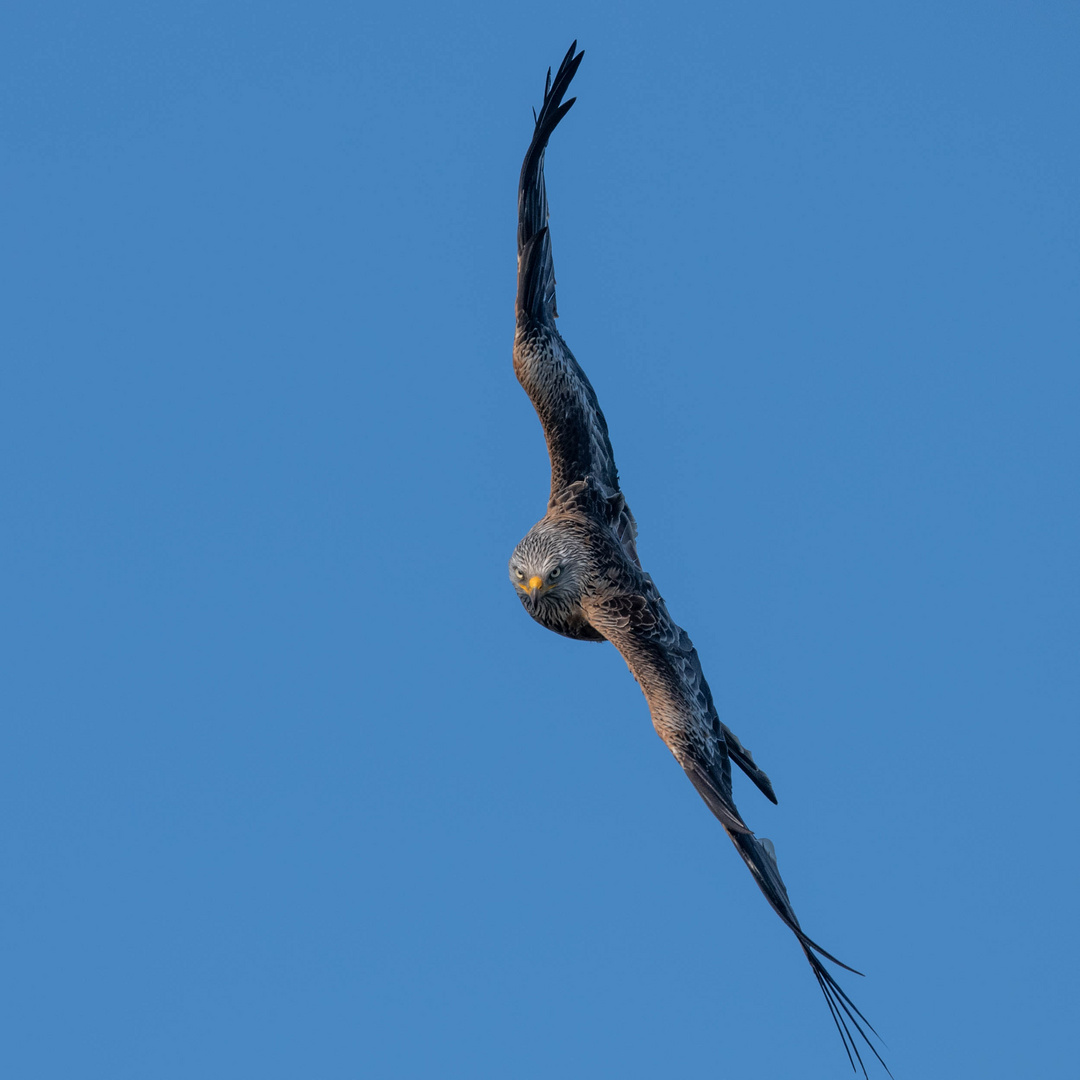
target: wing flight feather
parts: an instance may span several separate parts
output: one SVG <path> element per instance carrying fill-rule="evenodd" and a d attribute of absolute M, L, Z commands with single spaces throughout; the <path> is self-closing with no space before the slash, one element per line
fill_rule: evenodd
<path fill-rule="evenodd" d="M 686 632 L 673 622 L 649 575 L 629 567 L 608 569 L 609 587 L 584 604 L 590 623 L 617 647 L 646 696 L 654 726 L 714 815 L 718 818 L 774 911 L 797 937 L 826 1001 L 853 1067 L 867 1075 L 855 1034 L 889 1072 L 866 1032 L 877 1034 L 824 965 L 825 959 L 859 975 L 804 934 L 789 899 L 770 840 L 756 837 L 741 817 L 733 798 L 730 762 L 734 760 L 768 798 L 776 802 L 771 783 L 731 731 L 720 722 L 696 652 Z"/>
<path fill-rule="evenodd" d="M 551 499 L 555 500 L 569 485 L 589 478 L 612 498 L 619 493 L 619 482 L 606 422 L 591 383 L 556 329 L 556 296 L 543 160 L 549 137 L 576 99 L 562 101 L 584 54 L 576 52 L 576 41 L 567 53 L 553 78 L 548 71 L 543 104 L 536 119 L 533 137 L 523 162 L 519 185 L 517 250 L 518 266 L 514 371 L 533 403 L 544 430 L 552 468 Z M 627 507 L 620 536 L 632 554 L 636 529 Z"/>

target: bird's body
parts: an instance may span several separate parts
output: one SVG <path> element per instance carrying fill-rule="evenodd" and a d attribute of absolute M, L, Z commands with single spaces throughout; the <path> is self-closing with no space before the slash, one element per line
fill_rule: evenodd
<path fill-rule="evenodd" d="M 543 167 L 548 138 L 575 100 L 562 100 L 584 54 L 575 54 L 574 43 L 553 80 L 549 71 L 544 100 L 523 165 L 519 188 L 518 267 L 514 369 L 542 421 L 553 475 L 547 512 L 518 545 L 510 561 L 510 577 L 527 612 L 548 629 L 573 639 L 610 642 L 620 651 L 645 694 L 655 728 L 710 809 L 721 822 L 772 907 L 799 940 L 852 1058 L 862 1064 L 849 1024 L 881 1061 L 859 1022 L 867 1023 L 822 963 L 822 957 L 840 964 L 804 934 L 790 904 L 771 843 L 752 834 L 733 801 L 731 767 L 733 760 L 771 801 L 777 802 L 770 781 L 718 714 L 696 650 L 686 632 L 675 623 L 651 578 L 641 567 L 636 547 L 637 525 L 622 493 L 605 418 L 589 380 L 556 329 L 555 284 Z"/>

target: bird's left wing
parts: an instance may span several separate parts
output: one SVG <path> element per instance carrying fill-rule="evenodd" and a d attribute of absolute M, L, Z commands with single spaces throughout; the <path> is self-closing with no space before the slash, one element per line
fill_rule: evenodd
<path fill-rule="evenodd" d="M 751 755 L 719 720 L 695 650 L 687 634 L 671 618 L 650 577 L 633 567 L 611 566 L 597 592 L 582 603 L 590 623 L 617 647 L 645 694 L 655 728 L 713 813 L 721 822 L 770 905 L 797 938 L 811 966 L 854 1067 L 855 1061 L 866 1072 L 852 1029 L 881 1061 L 863 1026 L 874 1031 L 822 962 L 822 957 L 854 972 L 810 939 L 801 928 L 780 875 L 773 846 L 768 839 L 756 837 L 743 820 L 733 800 L 730 762 L 733 758 L 774 802 L 770 782 L 754 763 Z"/>
<path fill-rule="evenodd" d="M 552 467 L 551 496 L 554 501 L 569 485 L 589 479 L 611 497 L 619 493 L 619 482 L 606 422 L 591 383 L 556 329 L 555 283 L 543 162 L 549 137 L 576 99 L 563 100 L 584 53 L 575 53 L 576 41 L 564 58 L 554 77 L 548 72 L 543 102 L 522 167 L 519 185 L 517 250 L 518 266 L 514 371 L 532 401 L 543 427 Z M 634 526 L 632 516 L 626 508 L 624 534 L 629 537 L 627 551 L 632 554 Z"/>
<path fill-rule="evenodd" d="M 732 792 L 731 763 L 733 756 L 770 800 L 777 801 L 768 777 L 756 766 L 751 755 L 719 719 L 697 653 L 686 631 L 673 621 L 650 576 L 637 568 L 618 563 L 609 566 L 594 594 L 583 598 L 583 608 L 590 623 L 619 649 L 647 698 L 654 726 L 715 816 L 733 833 L 746 834 L 750 832 L 734 804 Z"/>

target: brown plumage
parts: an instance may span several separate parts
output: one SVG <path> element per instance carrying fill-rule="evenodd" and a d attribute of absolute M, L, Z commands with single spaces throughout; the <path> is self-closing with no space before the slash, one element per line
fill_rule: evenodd
<path fill-rule="evenodd" d="M 576 99 L 562 101 L 582 58 L 574 42 L 553 79 L 548 71 L 544 100 L 522 168 L 519 189 L 518 268 L 514 370 L 541 419 L 551 461 L 552 477 L 548 511 L 519 544 L 510 561 L 510 577 L 527 612 L 546 628 L 574 639 L 611 642 L 621 653 L 645 694 L 656 730 L 732 840 L 771 906 L 798 939 L 822 990 L 851 1061 L 866 1072 L 852 1028 L 884 1066 L 861 1025 L 873 1030 L 824 966 L 822 958 L 844 966 L 804 934 L 792 908 L 769 841 L 755 837 L 736 808 L 732 792 L 732 760 L 772 802 L 776 802 L 771 782 L 728 727 L 720 721 L 697 654 L 687 633 L 675 623 L 650 576 L 641 567 L 636 548 L 637 525 L 621 491 L 605 419 L 590 382 L 556 329 L 555 283 L 544 176 L 544 156 L 549 137 Z"/>

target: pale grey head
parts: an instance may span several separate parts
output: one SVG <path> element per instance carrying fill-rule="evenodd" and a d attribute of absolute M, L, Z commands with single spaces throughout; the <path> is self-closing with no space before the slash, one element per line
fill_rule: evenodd
<path fill-rule="evenodd" d="M 537 523 L 518 544 L 509 562 L 509 576 L 527 610 L 535 616 L 544 611 L 579 609 L 587 572 L 587 555 L 581 540 L 560 524 L 545 519 Z"/>

